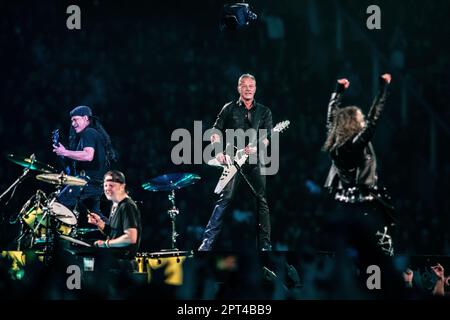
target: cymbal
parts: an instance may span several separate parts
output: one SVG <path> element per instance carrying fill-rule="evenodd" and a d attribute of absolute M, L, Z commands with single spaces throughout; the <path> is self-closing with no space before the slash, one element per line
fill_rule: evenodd
<path fill-rule="evenodd" d="M 87 181 L 83 179 L 76 177 L 67 175 L 63 173 L 57 174 L 53 173 L 50 173 L 46 174 L 42 174 L 35 176 L 38 180 L 57 185 L 61 185 L 80 186 L 85 186 L 87 183 Z"/>
<path fill-rule="evenodd" d="M 172 173 L 170 174 L 165 174 L 152 179 L 148 182 L 143 184 L 142 186 L 145 190 L 150 191 L 170 191 L 179 189 L 193 184 L 202 178 L 199 175 L 191 173 Z"/>
<path fill-rule="evenodd" d="M 8 160 L 21 166 L 27 168 L 31 170 L 47 173 L 51 173 L 57 171 L 53 167 L 49 165 L 30 158 L 27 158 L 18 156 L 11 154 L 7 154 L 6 156 Z"/>

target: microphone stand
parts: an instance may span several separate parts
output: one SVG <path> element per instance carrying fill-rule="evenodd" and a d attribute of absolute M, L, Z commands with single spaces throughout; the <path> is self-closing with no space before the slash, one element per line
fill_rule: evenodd
<path fill-rule="evenodd" d="M 259 214 L 260 208 L 259 201 L 263 199 L 261 195 L 257 193 L 254 187 L 250 181 L 249 180 L 247 176 L 243 171 L 242 167 L 235 161 L 235 157 L 230 157 L 231 161 L 231 165 L 233 165 L 236 167 L 237 171 L 241 176 L 249 187 L 252 193 L 256 200 L 256 246 L 258 251 L 260 251 L 260 219 Z M 225 151 L 224 150 L 224 155 L 226 155 Z"/>

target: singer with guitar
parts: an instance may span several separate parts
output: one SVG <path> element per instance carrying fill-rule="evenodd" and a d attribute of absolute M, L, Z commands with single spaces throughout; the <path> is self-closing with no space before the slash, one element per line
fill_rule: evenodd
<path fill-rule="evenodd" d="M 53 150 L 58 156 L 65 158 L 69 164 L 71 175 L 84 177 L 88 182 L 87 186 L 81 187 L 66 186 L 58 197 L 58 201 L 72 210 L 78 211 L 82 217 L 78 217 L 78 223 L 87 221 L 86 216 L 86 209 L 95 212 L 100 212 L 100 199 L 103 193 L 102 183 L 104 174 L 109 168 L 111 162 L 116 160 L 116 154 L 112 147 L 110 138 L 96 116 L 93 116 L 91 108 L 87 106 L 79 106 L 70 111 L 71 122 L 71 126 L 69 138 L 69 149 L 66 149 L 61 143 L 54 141 Z M 81 206 L 77 205 L 81 202 Z"/>
<path fill-rule="evenodd" d="M 238 100 L 227 103 L 222 109 L 217 117 L 213 127 L 223 133 L 228 129 L 241 129 L 245 131 L 252 128 L 256 130 L 265 129 L 269 134 L 272 129 L 272 114 L 269 108 L 255 101 L 254 97 L 256 90 L 256 81 L 254 76 L 250 74 L 244 74 L 239 78 L 237 89 L 240 95 Z M 258 216 L 259 220 L 258 233 L 260 248 L 262 250 L 271 250 L 270 232 L 271 228 L 268 204 L 265 195 L 265 187 L 266 181 L 265 176 L 261 174 L 261 166 L 259 161 L 255 164 L 247 164 L 242 167 L 243 171 L 259 196 L 257 200 Z M 224 215 L 234 196 L 242 177 L 236 173 L 221 191 L 220 196 L 214 207 L 212 214 L 204 232 L 203 239 L 198 251 L 212 251 L 222 227 Z M 221 152 L 216 155 L 216 160 L 221 164 L 229 164 L 231 160 L 230 156 Z M 258 151 L 256 146 L 247 145 L 244 150 L 245 154 L 250 155 L 255 155 Z M 211 137 L 211 143 L 220 143 L 220 136 L 214 133 Z M 269 144 L 270 134 L 259 144 L 267 147 Z M 234 141 L 227 141 L 228 144 L 234 144 Z M 253 199 L 253 195 L 249 193 L 248 196 Z"/>

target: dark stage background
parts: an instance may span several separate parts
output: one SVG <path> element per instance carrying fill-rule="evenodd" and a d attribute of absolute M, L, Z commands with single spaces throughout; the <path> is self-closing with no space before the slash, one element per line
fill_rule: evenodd
<path fill-rule="evenodd" d="M 143 191 L 140 185 L 152 178 L 168 172 L 195 172 L 203 178 L 198 183 L 177 192 L 179 249 L 197 249 L 215 199 L 213 191 L 220 172 L 205 165 L 173 165 L 169 156 L 176 142 L 171 142 L 171 134 L 175 128 L 185 128 L 193 132 L 193 121 L 202 120 L 204 130 L 211 127 L 223 103 L 237 98 L 237 78 L 246 71 L 256 76 L 258 88 L 256 99 L 272 108 L 274 122 L 290 119 L 292 127 L 281 135 L 280 169 L 277 175 L 268 177 L 268 198 L 272 217 L 274 250 L 326 249 L 319 246 L 323 221 L 330 212 L 331 205 L 322 187 L 331 161 L 320 149 L 325 137 L 325 119 L 328 100 L 337 77 L 347 77 L 352 82 L 343 104 L 357 104 L 367 111 L 376 90 L 378 75 L 385 72 L 393 73 L 391 94 L 374 140 L 378 158 L 381 184 L 389 187 L 397 208 L 398 227 L 395 232 L 396 252 L 410 254 L 450 254 L 448 184 L 450 167 L 446 155 L 449 138 L 449 100 L 450 90 L 448 1 L 251 1 L 259 19 L 251 28 L 237 32 L 220 32 L 219 17 L 224 1 L 111 2 L 98 0 L 69 2 L 9 2 L 0 4 L 0 115 L 0 143 L 2 152 L 26 156 L 35 153 L 38 160 L 57 166 L 57 159 L 51 149 L 51 131 L 59 127 L 67 139 L 69 124 L 69 111 L 77 105 L 90 105 L 110 135 L 120 158 L 116 167 L 126 174 L 132 197 L 139 201 L 144 222 L 144 231 L 141 251 L 152 251 L 170 247 L 170 227 L 167 194 Z M 234 250 L 254 245 L 254 228 L 253 203 L 240 194 L 228 217 L 221 240 L 223 250 Z M 51 193 L 52 187 L 29 177 L 17 190 L 13 199 L 6 205 L 6 197 L 0 204 L 0 247 L 8 247 L 18 232 L 18 226 L 8 222 L 38 188 Z M 22 173 L 22 168 L 10 162 L 2 155 L 0 162 L 0 191 L 4 190 Z M 378 4 L 382 11 L 382 29 L 371 31 L 366 28 L 366 8 L 371 4 Z M 72 3 L 81 7 L 81 30 L 68 30 L 66 9 Z"/>

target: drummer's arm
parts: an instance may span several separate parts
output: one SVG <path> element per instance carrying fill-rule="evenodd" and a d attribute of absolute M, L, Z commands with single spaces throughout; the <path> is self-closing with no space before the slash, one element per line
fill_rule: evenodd
<path fill-rule="evenodd" d="M 138 243 L 137 242 L 138 236 L 138 232 L 137 228 L 129 228 L 124 231 L 124 234 L 117 238 L 113 239 L 106 240 L 106 247 L 112 248 L 117 247 L 123 247 Z"/>
<path fill-rule="evenodd" d="M 99 214 L 93 213 L 89 211 L 88 214 L 88 223 L 92 224 L 97 226 L 100 231 L 106 236 L 110 236 L 112 230 L 111 226 L 102 219 Z"/>
<path fill-rule="evenodd" d="M 105 236 L 109 237 L 111 235 L 113 228 L 109 225 L 111 224 L 106 223 L 103 221 L 97 225 L 99 229 Z"/>

